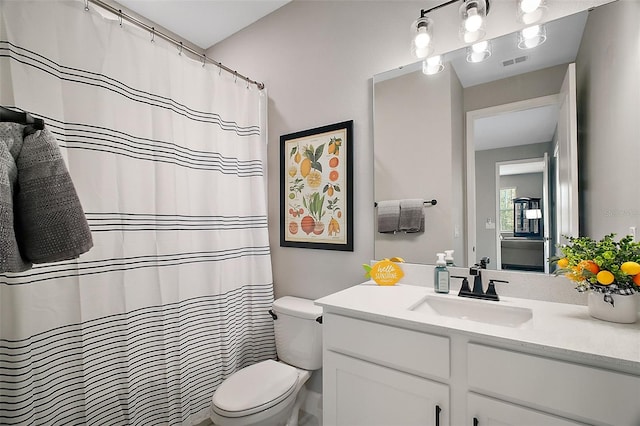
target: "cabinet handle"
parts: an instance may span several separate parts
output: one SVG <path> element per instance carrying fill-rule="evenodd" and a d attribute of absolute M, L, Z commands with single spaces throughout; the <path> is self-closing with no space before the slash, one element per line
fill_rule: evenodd
<path fill-rule="evenodd" d="M 474 417 L 473 420 L 473 426 L 478 426 L 479 424 L 479 422 L 478 418 Z"/>
<path fill-rule="evenodd" d="M 435 408 L 435 426 L 440 426 L 440 412 L 443 410 L 438 406 L 440 405 L 436 405 Z"/>

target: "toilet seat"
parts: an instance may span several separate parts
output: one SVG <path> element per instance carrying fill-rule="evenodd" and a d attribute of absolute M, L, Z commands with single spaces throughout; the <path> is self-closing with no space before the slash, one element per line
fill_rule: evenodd
<path fill-rule="evenodd" d="M 298 375 L 296 368 L 273 360 L 266 360 L 242 369 L 233 374 L 221 384 L 214 394 L 212 408 L 218 414 L 225 417 L 244 417 L 267 409 L 276 405 L 286 399 L 295 391 Z"/>

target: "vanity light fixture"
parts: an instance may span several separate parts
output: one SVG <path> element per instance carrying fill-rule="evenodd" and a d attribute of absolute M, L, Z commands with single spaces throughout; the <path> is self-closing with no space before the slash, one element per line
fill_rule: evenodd
<path fill-rule="evenodd" d="M 413 34 L 413 37 L 411 45 L 411 51 L 418 59 L 426 58 L 433 50 L 433 21 L 430 17 L 422 16 L 411 25 L 411 30 Z"/>
<path fill-rule="evenodd" d="M 482 62 L 487 59 L 491 56 L 491 45 L 490 41 L 485 40 L 474 44 L 471 46 L 467 47 L 467 54 L 466 58 L 467 62 L 474 63 Z"/>
<path fill-rule="evenodd" d="M 518 20 L 526 25 L 530 25 L 541 21 L 546 14 L 547 9 L 546 0 L 517 0 L 517 16 Z"/>
<path fill-rule="evenodd" d="M 463 4 L 459 7 L 460 25 L 459 35 L 462 41 L 466 43 L 473 43 L 482 39 L 485 35 L 485 23 L 486 17 L 489 11 L 489 0 L 464 0 Z"/>
<path fill-rule="evenodd" d="M 441 55 L 436 55 L 426 59 L 423 63 L 423 67 L 422 70 L 425 75 L 431 75 L 436 74 L 444 70 L 443 60 Z"/>
<path fill-rule="evenodd" d="M 523 49 L 530 49 L 538 46 L 544 43 L 546 39 L 546 30 L 544 25 L 536 25 L 525 28 L 518 33 L 518 48 Z"/>

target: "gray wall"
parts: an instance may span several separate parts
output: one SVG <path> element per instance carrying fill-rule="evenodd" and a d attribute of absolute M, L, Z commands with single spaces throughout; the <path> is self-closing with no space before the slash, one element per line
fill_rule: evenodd
<path fill-rule="evenodd" d="M 639 122 L 640 118 L 640 26 L 637 21 L 640 16 L 640 3 L 636 0 L 621 0 L 616 3 L 600 7 L 589 15 L 582 44 L 577 59 L 578 106 L 581 215 L 580 233 L 597 238 L 612 232 L 622 236 L 628 234 L 631 226 L 640 227 L 640 192 L 639 188 L 640 132 Z"/>
<path fill-rule="evenodd" d="M 428 78 L 420 71 L 375 83 L 374 109 L 376 142 L 374 159 L 375 201 L 408 198 L 437 199 L 437 205 L 425 207 L 425 233 L 375 234 L 375 259 L 399 256 L 412 263 L 435 263 L 437 253 L 449 249 L 458 249 L 454 245 L 454 222 L 459 228 L 463 223 L 455 223 L 455 218 L 451 213 L 455 205 L 453 188 L 458 187 L 461 195 L 462 157 L 462 86 L 450 66 L 443 71 Z M 463 240 L 460 234 L 456 240 Z M 452 141 L 448 145 L 443 141 Z"/>
<path fill-rule="evenodd" d="M 269 190 L 269 223 L 276 296 L 289 295 L 317 298 L 353 285 L 364 280 L 361 264 L 372 259 L 374 253 L 372 75 L 416 61 L 409 53 L 409 24 L 419 16 L 420 9 L 430 6 L 424 1 L 317 1 L 295 0 L 208 50 L 207 56 L 232 66 L 244 74 L 264 82 L 268 90 L 269 100 L 268 138 Z M 342 121 L 354 119 L 355 229 L 355 252 L 349 253 L 279 247 L 279 137 L 284 134 Z M 433 18 L 438 20 L 434 35 L 438 41 L 435 53 L 442 53 L 463 47 L 457 36 L 458 26 L 457 7 L 449 6 L 434 12 Z M 492 38 L 515 31 L 520 26 L 515 19 L 515 2 L 506 1 L 492 9 L 486 38 Z M 548 19 L 555 19 L 610 0 L 567 0 L 555 3 L 548 11 Z"/>
<path fill-rule="evenodd" d="M 476 153 L 476 223 L 477 251 L 478 257 L 489 256 L 492 260 L 496 259 L 497 247 L 495 229 L 486 229 L 486 219 L 491 218 L 498 228 L 496 213 L 496 163 L 500 162 L 520 159 L 539 158 L 543 157 L 545 152 L 552 154 L 551 143 L 539 143 L 506 148 L 478 151 Z M 487 266 L 491 269 L 496 269 L 495 260 Z M 536 196 L 536 194 L 523 194 L 518 193 L 518 196 Z M 539 195 L 542 198 L 541 191 Z"/>

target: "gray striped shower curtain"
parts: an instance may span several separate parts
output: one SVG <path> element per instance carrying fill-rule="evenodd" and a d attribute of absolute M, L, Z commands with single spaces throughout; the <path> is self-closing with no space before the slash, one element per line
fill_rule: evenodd
<path fill-rule="evenodd" d="M 265 94 L 209 64 L 180 52 L 175 46 L 93 7 L 86 11 L 84 1 L 0 1 L 0 105 L 26 111 L 43 120 L 55 136 L 90 225 L 94 247 L 76 260 L 37 265 L 22 273 L 0 273 L 0 425 L 191 425 L 206 415 L 214 389 L 236 369 L 275 356 L 272 320 L 267 312 L 274 297 L 267 226 Z"/>

